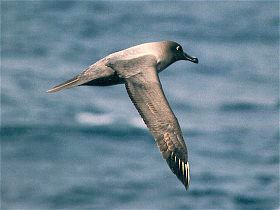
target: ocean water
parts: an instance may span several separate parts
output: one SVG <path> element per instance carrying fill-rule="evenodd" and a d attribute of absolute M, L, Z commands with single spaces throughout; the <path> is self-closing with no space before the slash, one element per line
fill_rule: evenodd
<path fill-rule="evenodd" d="M 279 209 L 279 20 L 279 1 L 149 1 L 143 2 L 111 1 L 1 1 L 1 209 L 209 209 Z M 108 87 L 80 87 L 53 94 L 44 93 L 47 89 L 74 76 L 91 64 L 112 52 L 145 42 L 171 39 L 179 42 L 188 53 L 199 58 L 199 65 L 182 61 L 174 64 L 159 74 L 165 93 L 182 128 L 183 134 L 188 146 L 191 171 L 191 184 L 188 192 L 172 173 L 161 156 L 155 143 L 128 97 L 123 85 Z"/>

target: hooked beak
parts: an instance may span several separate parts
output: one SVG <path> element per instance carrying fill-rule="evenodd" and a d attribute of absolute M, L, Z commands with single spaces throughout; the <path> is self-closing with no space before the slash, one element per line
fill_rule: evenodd
<path fill-rule="evenodd" d="M 198 58 L 194 57 L 191 56 L 184 52 L 184 56 L 183 60 L 188 60 L 192 62 L 198 64 L 196 63 L 200 63 L 199 62 Z"/>

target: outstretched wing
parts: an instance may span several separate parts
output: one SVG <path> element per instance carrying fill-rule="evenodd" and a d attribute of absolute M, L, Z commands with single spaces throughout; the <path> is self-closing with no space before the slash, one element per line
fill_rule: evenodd
<path fill-rule="evenodd" d="M 46 92 L 51 93 L 70 88 L 82 85 L 100 85 L 117 84 L 121 82 L 120 80 L 116 80 L 116 79 L 120 79 L 115 75 L 114 76 L 114 71 L 110 68 L 104 65 L 107 59 L 103 59 L 91 65 L 78 75 L 71 79 L 52 88 Z"/>
<path fill-rule="evenodd" d="M 128 61 L 117 61 L 113 64 L 110 64 L 125 81 L 126 88 L 130 98 L 134 104 L 153 136 L 164 158 L 173 172 L 184 185 L 186 189 L 188 189 L 190 178 L 190 173 L 188 159 L 187 148 L 183 139 L 180 127 L 176 118 L 169 105 L 163 92 L 161 84 L 157 73 L 155 60 L 150 56 L 141 56 L 143 57 L 133 59 Z"/>

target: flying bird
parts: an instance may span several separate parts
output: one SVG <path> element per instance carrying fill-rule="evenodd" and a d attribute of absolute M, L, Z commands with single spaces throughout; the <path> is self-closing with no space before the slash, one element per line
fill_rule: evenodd
<path fill-rule="evenodd" d="M 172 171 L 184 185 L 187 191 L 190 181 L 190 168 L 188 160 L 188 156 L 187 147 L 184 141 L 180 126 L 177 119 L 172 111 L 163 91 L 158 75 L 159 73 L 173 63 L 180 60 L 186 60 L 194 63 L 198 63 L 198 59 L 187 54 L 183 50 L 181 45 L 172 41 L 162 41 L 160 42 L 153 42 L 141 44 L 136 46 L 113 53 L 91 65 L 81 73 L 73 78 L 61 84 L 54 87 L 46 92 L 51 93 L 65 89 L 83 85 L 98 86 L 106 86 L 120 84 L 125 84 L 126 89 L 130 98 L 152 134 L 163 157 L 167 162 Z"/>

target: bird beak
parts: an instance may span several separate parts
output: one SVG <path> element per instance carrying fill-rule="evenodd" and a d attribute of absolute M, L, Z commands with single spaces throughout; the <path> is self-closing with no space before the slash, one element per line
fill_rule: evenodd
<path fill-rule="evenodd" d="M 199 62 L 198 58 L 194 57 L 191 56 L 184 52 L 184 56 L 183 60 L 188 60 L 192 62 L 197 64 Z"/>

